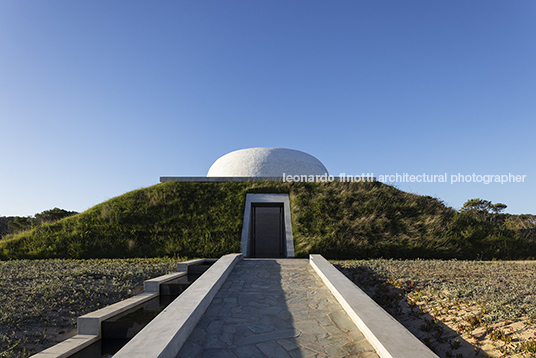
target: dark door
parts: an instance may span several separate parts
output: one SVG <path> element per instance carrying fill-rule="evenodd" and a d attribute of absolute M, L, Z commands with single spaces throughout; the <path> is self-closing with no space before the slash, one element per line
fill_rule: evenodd
<path fill-rule="evenodd" d="M 252 232 L 253 236 L 253 257 L 262 258 L 276 258 L 283 257 L 283 205 L 257 206 L 258 205 L 252 207 L 253 211 L 253 228 Z"/>

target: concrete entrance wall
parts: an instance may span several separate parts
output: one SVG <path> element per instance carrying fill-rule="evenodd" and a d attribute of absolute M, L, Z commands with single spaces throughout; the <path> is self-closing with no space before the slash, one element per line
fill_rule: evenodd
<path fill-rule="evenodd" d="M 255 204 L 283 204 L 283 256 L 289 258 L 294 256 L 294 247 L 292 233 L 292 229 L 289 198 L 288 194 L 247 194 L 244 212 L 244 217 L 241 241 L 241 251 L 244 255 L 244 257 L 252 257 L 251 237 L 252 225 L 252 206 Z"/>

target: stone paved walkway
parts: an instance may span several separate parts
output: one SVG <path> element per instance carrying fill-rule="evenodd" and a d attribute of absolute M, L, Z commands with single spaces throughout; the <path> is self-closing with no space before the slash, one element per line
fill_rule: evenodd
<path fill-rule="evenodd" d="M 200 321 L 179 353 L 178 357 L 244 357 L 248 358 L 263 357 L 342 357 L 379 358 L 372 347 L 359 331 L 325 285 L 311 267 L 307 259 L 245 259 L 237 264 Z"/>

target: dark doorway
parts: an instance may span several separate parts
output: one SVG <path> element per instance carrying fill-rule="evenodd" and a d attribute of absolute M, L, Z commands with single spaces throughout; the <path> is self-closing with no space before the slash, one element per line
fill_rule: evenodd
<path fill-rule="evenodd" d="M 284 257 L 283 246 L 283 205 L 279 203 L 275 204 L 260 204 L 252 206 L 252 224 L 253 228 L 252 233 L 252 256 L 259 258 L 277 258 Z"/>

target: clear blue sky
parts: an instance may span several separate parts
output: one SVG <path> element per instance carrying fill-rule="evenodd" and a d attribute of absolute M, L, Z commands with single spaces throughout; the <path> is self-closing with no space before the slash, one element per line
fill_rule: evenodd
<path fill-rule="evenodd" d="M 508 205 L 507 213 L 536 213 L 536 2 L 532 0 L 424 0 L 184 1 L 39 1 L 1 0 L 0 5 L 0 216 L 27 216 L 56 207 L 79 212 L 128 191 L 158 183 L 160 176 L 204 176 L 212 163 L 223 154 L 242 148 L 265 146 L 298 149 L 314 155 L 323 162 L 331 174 L 448 174 L 448 183 L 394 183 L 402 190 L 439 197 L 456 209 L 468 199 L 478 197 Z M 458 174 L 526 174 L 524 183 L 476 183 L 450 184 L 450 176 Z"/>

